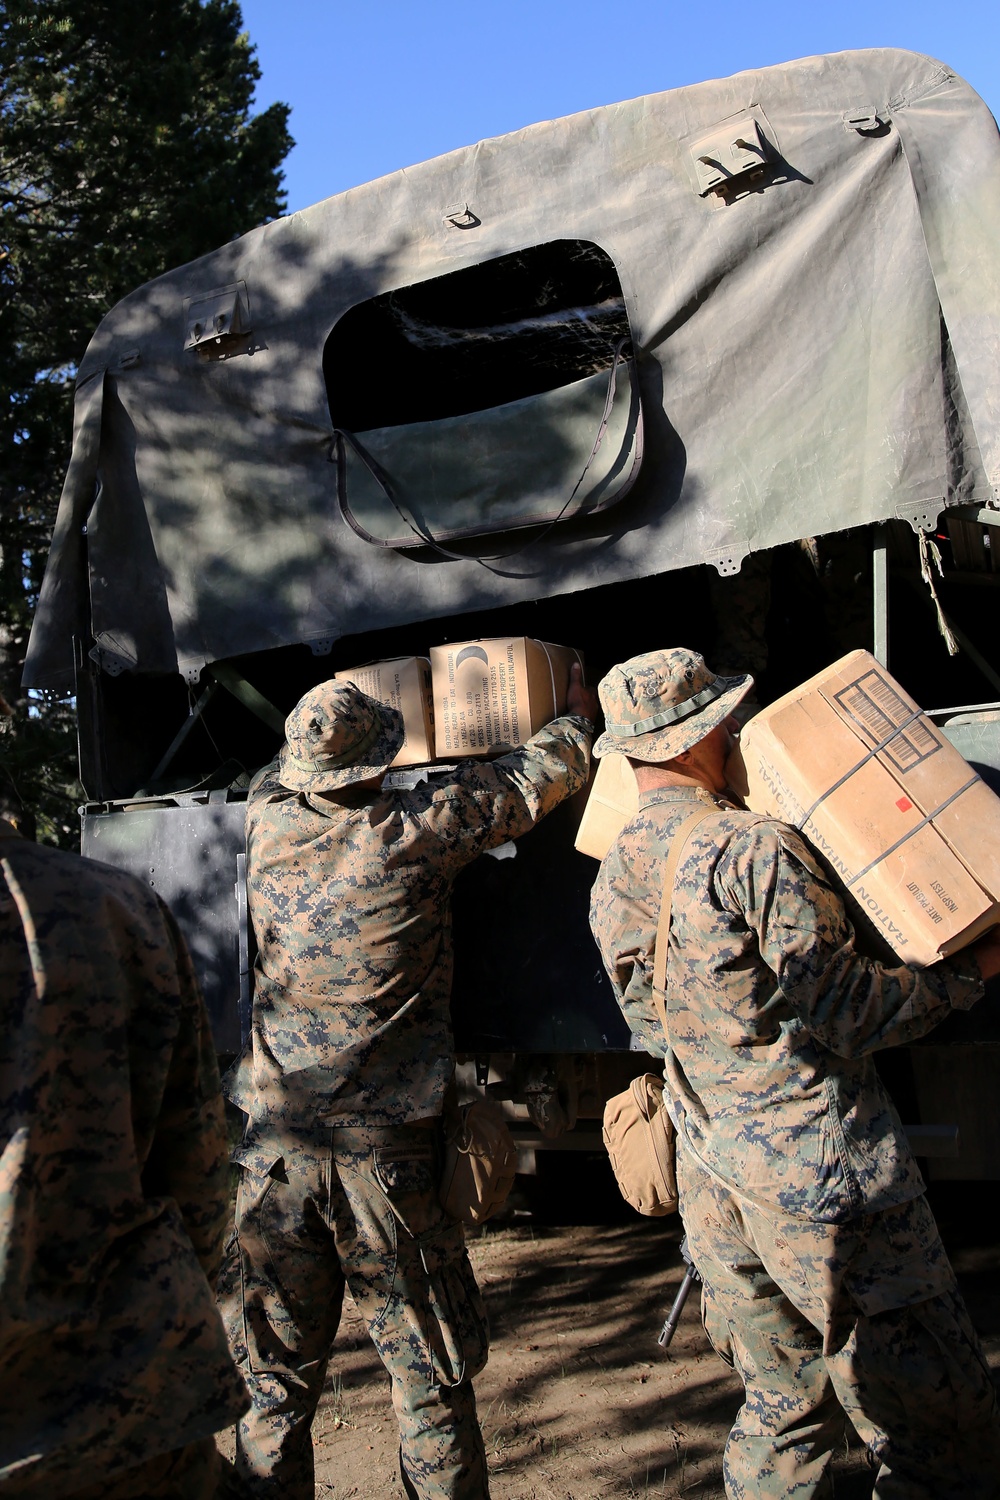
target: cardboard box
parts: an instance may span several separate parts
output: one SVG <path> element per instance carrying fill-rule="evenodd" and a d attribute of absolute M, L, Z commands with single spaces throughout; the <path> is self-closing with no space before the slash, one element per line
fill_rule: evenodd
<path fill-rule="evenodd" d="M 434 726 L 430 663 L 427 657 L 403 657 L 370 663 L 335 673 L 335 681 L 350 681 L 371 697 L 400 711 L 403 716 L 405 736 L 402 748 L 392 763 L 394 767 L 424 764 L 434 759 Z"/>
<path fill-rule="evenodd" d="M 590 786 L 584 811 L 574 843 L 577 850 L 599 860 L 603 859 L 622 829 L 638 813 L 639 793 L 634 770 L 624 754 L 606 754 L 596 762 L 597 769 Z"/>
<path fill-rule="evenodd" d="M 583 661 L 577 650 L 524 637 L 491 639 L 448 644 L 430 649 L 437 757 L 445 759 L 492 756 L 523 743 L 547 723 L 564 713 L 571 663 Z"/>
<path fill-rule="evenodd" d="M 857 650 L 761 711 L 744 728 L 741 738 L 748 788 L 748 806 L 796 825 L 837 873 L 845 887 L 901 960 L 922 967 L 963 947 L 1000 918 L 1000 801 L 898 684 L 869 653 Z"/>

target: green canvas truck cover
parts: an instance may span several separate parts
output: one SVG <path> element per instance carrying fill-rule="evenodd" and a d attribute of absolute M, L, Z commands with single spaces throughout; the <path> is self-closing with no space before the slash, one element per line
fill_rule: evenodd
<path fill-rule="evenodd" d="M 943 64 L 904 51 L 876 50 L 814 58 L 621 103 L 528 128 L 390 175 L 263 227 L 138 289 L 104 318 L 80 366 L 73 451 L 30 645 L 27 685 L 71 687 L 74 634 L 91 639 L 105 668 L 196 675 L 207 661 L 304 641 L 322 649 L 342 635 L 552 595 L 709 562 L 729 572 L 752 550 L 896 516 L 929 526 L 947 505 L 1000 505 L 1000 138 L 984 102 Z M 588 331 L 605 317 L 631 337 L 643 420 L 641 461 L 628 492 L 601 512 L 478 546 L 480 554 L 520 549 L 493 565 L 417 547 L 375 547 L 353 528 L 338 503 L 337 428 L 393 433 L 419 480 L 423 420 L 449 419 L 434 441 L 462 446 L 466 412 L 422 360 L 476 337 L 485 371 L 511 329 L 478 327 L 464 272 L 486 275 L 513 260 L 539 279 L 537 323 Z M 506 389 L 507 485 L 558 470 L 559 424 L 546 428 L 543 390 L 531 422 L 518 423 Z M 546 267 L 595 264 L 593 306 L 546 312 Z M 431 283 L 439 289 L 437 322 L 413 314 Z M 355 463 L 354 494 L 377 500 L 370 476 Z M 477 473 L 470 456 L 466 485 L 474 505 Z"/>

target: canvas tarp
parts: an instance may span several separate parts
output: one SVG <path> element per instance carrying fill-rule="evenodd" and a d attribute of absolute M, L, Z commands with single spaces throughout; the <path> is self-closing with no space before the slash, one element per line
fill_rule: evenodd
<path fill-rule="evenodd" d="M 72 634 L 92 635 L 106 667 L 195 674 L 205 662 L 295 642 L 325 643 L 346 634 L 576 590 L 706 562 L 732 570 L 749 551 L 890 517 L 933 520 L 945 504 L 997 503 L 1000 463 L 1000 139 L 984 103 L 944 65 L 904 51 L 878 50 L 816 58 L 622 103 L 525 129 L 386 177 L 264 227 L 139 289 L 103 321 L 80 368 L 76 440 L 29 652 L 26 682 L 40 687 L 72 684 Z M 366 299 L 553 240 L 592 241 L 616 264 L 638 360 L 645 424 L 645 460 L 628 498 L 587 524 L 558 526 L 499 566 L 368 546 L 338 513 L 323 349 L 338 320 Z M 724 199 L 699 193 L 699 143 L 712 131 L 762 122 L 780 166 L 762 188 Z M 191 303 L 234 285 L 252 335 L 234 357 L 212 360 L 185 346 Z M 468 228 L 448 214 L 469 205 Z"/>

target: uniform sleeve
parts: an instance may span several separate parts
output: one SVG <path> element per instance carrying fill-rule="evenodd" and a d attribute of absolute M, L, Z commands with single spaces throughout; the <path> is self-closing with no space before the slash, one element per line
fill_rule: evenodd
<path fill-rule="evenodd" d="M 160 906 L 176 968 L 179 1023 L 151 1147 L 142 1175 L 145 1193 L 172 1197 L 177 1204 L 196 1253 L 209 1280 L 213 1283 L 221 1261 L 223 1240 L 230 1213 L 228 1147 L 218 1068 L 208 1017 L 184 940 L 167 908 Z"/>
<path fill-rule="evenodd" d="M 633 1036 L 650 1055 L 666 1056 L 666 1039 L 652 999 L 653 958 L 650 951 L 656 931 L 659 912 L 644 902 L 634 883 L 626 877 L 613 850 L 603 862 L 592 891 L 590 919 L 591 928 L 617 1001 Z"/>
<path fill-rule="evenodd" d="M 759 824 L 734 838 L 715 872 L 717 894 L 730 909 L 738 908 L 757 937 L 761 956 L 776 977 L 783 998 L 821 1044 L 842 1057 L 856 1057 L 888 1046 L 910 1043 L 936 1027 L 954 1008 L 967 1009 L 983 995 L 983 984 L 975 958 L 968 952 L 925 969 L 886 966 L 857 953 L 854 932 L 839 894 L 795 830 L 767 822 Z"/>
<path fill-rule="evenodd" d="M 652 999 L 653 958 L 640 949 L 631 953 L 618 955 L 615 975 L 610 976 L 626 1021 L 633 1036 L 644 1051 L 655 1057 L 665 1057 L 668 1049 L 665 1035 Z"/>
<path fill-rule="evenodd" d="M 552 722 L 516 750 L 492 762 L 466 762 L 445 786 L 436 788 L 422 814 L 423 820 L 443 843 L 457 854 L 459 863 L 467 863 L 486 849 L 496 847 L 523 834 L 570 795 L 584 785 L 589 769 L 592 728 L 588 719 L 568 715 Z"/>

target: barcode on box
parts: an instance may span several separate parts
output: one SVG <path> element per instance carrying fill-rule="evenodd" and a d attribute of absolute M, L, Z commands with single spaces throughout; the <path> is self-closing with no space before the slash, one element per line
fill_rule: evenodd
<path fill-rule="evenodd" d="M 834 695 L 842 710 L 858 727 L 867 739 L 882 750 L 900 771 L 908 771 L 940 749 L 940 744 L 923 720 L 914 716 L 914 710 L 893 687 L 873 670 Z"/>

